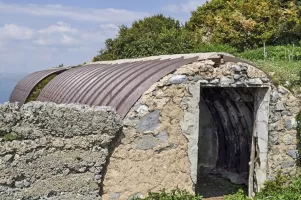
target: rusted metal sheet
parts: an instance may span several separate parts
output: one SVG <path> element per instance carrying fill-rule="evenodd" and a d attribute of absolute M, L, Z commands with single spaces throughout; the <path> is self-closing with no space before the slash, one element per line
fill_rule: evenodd
<path fill-rule="evenodd" d="M 197 61 L 199 57 L 186 58 L 181 57 L 181 58 L 161 60 L 160 59 L 154 60 L 141 61 L 110 64 L 93 64 L 71 69 L 62 73 L 49 82 L 41 92 L 37 100 L 40 101 L 47 101 L 59 103 L 74 103 L 85 104 L 93 106 L 113 106 L 121 116 L 125 117 L 129 110 L 145 91 L 149 89 L 153 84 L 169 73 L 184 65 Z"/>
<path fill-rule="evenodd" d="M 66 68 L 54 68 L 56 69 L 52 69 L 40 71 L 30 74 L 23 78 L 15 87 L 11 94 L 9 101 L 12 102 L 19 102 L 20 105 L 24 104 L 36 85 L 46 78 L 54 74 L 57 74 L 67 70 Z"/>

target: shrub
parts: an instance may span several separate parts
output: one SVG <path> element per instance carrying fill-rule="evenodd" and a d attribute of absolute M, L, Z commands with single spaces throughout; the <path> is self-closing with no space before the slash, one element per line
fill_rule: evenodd
<path fill-rule="evenodd" d="M 294 180 L 289 180 L 285 177 L 279 172 L 276 177 L 277 178 L 273 181 L 267 181 L 265 184 L 265 188 L 260 192 L 252 199 L 257 200 L 263 200 L 267 199 L 272 200 L 300 200 L 301 198 L 301 176 L 299 176 L 293 179 Z M 226 200 L 246 200 L 250 199 L 248 197 L 244 195 L 242 189 L 235 194 L 236 195 L 228 196 L 227 195 Z"/>
<path fill-rule="evenodd" d="M 202 197 L 200 196 L 196 196 L 191 194 L 185 190 L 176 189 L 169 192 L 165 192 L 167 191 L 163 190 L 157 193 L 154 193 L 150 192 L 148 196 L 149 197 L 144 198 L 144 200 L 202 200 Z M 138 200 L 141 198 L 135 198 L 132 200 Z"/>
<path fill-rule="evenodd" d="M 242 189 L 239 189 L 241 190 L 237 190 L 239 191 L 233 195 L 231 195 L 225 196 L 225 199 L 228 200 L 249 200 L 249 198 L 247 197 Z"/>
<path fill-rule="evenodd" d="M 200 53 L 203 52 L 223 52 L 227 53 L 234 54 L 234 55 L 238 53 L 237 49 L 228 45 L 222 44 L 215 44 L 207 43 L 203 43 L 197 46 L 194 50 L 194 52 Z"/>

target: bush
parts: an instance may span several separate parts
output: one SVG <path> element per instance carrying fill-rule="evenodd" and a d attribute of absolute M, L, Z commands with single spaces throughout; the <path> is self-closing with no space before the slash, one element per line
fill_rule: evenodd
<path fill-rule="evenodd" d="M 194 52 L 198 53 L 207 52 L 223 52 L 233 54 L 235 55 L 239 53 L 238 52 L 237 49 L 228 45 L 222 44 L 213 44 L 207 43 L 203 43 L 194 49 Z"/>
<path fill-rule="evenodd" d="M 247 197 L 242 189 L 240 189 L 237 193 L 233 195 L 229 195 L 224 198 L 227 200 L 249 200 L 249 198 Z"/>
<path fill-rule="evenodd" d="M 186 191 L 184 190 L 176 189 L 169 192 L 164 191 L 166 190 L 162 190 L 162 191 L 158 193 L 154 193 L 150 192 L 148 197 L 144 198 L 144 200 L 202 200 L 202 198 L 201 196 L 197 196 L 193 195 Z M 141 198 L 135 198 L 132 200 L 138 200 Z"/>
<path fill-rule="evenodd" d="M 288 180 L 279 172 L 274 181 L 267 181 L 265 184 L 265 188 L 252 199 L 257 200 L 263 200 L 267 199 L 272 200 L 300 200 L 301 198 L 301 176 L 299 176 L 290 181 Z M 228 196 L 227 195 L 226 200 L 248 200 L 249 198 L 245 195 L 244 195 L 242 189 L 235 194 L 236 195 Z"/>

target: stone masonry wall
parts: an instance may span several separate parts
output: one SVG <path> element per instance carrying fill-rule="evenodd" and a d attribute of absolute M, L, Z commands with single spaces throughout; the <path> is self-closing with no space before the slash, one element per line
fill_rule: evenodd
<path fill-rule="evenodd" d="M 273 179 L 279 170 L 283 171 L 285 174 L 293 176 L 296 175 L 296 163 L 298 156 L 297 143 L 298 145 L 297 136 L 297 124 L 296 117 L 301 109 L 300 103 L 298 99 L 291 94 L 288 90 L 281 86 L 275 89 L 271 93 L 270 107 L 269 130 L 269 138 L 268 163 L 269 167 L 268 176 L 269 179 Z"/>
<path fill-rule="evenodd" d="M 262 171 L 271 177 L 276 174 L 277 168 L 284 168 L 291 173 L 295 172 L 296 140 L 294 117 L 298 109 L 297 103 L 292 95 L 281 87 L 278 89 L 272 85 L 266 74 L 252 66 L 242 63 L 226 63 L 216 67 L 212 60 L 204 60 L 181 67 L 173 73 L 166 76 L 152 86 L 149 90 L 145 92 L 139 100 L 132 108 L 125 118 L 124 123 L 123 135 L 117 145 L 111 157 L 104 179 L 103 200 L 118 199 L 123 200 L 135 196 L 144 197 L 150 191 L 157 191 L 164 188 L 170 190 L 178 187 L 193 192 L 197 179 L 199 119 L 199 111 L 200 87 L 238 87 L 271 88 L 270 121 L 261 123 L 269 124 L 270 132 L 270 151 L 268 156 L 267 135 L 260 139 L 267 145 L 259 146 L 263 154 L 258 162 L 267 162 L 260 165 Z M 278 120 L 282 121 L 282 127 L 277 128 L 275 124 Z"/>
<path fill-rule="evenodd" d="M 108 146 L 118 133 L 122 126 L 121 120 L 114 110 L 108 107 L 92 107 L 77 105 L 57 105 L 53 103 L 30 102 L 24 105 L 20 108 L 17 104 L 8 104 L 0 105 L 0 199 L 6 200 L 25 199 L 101 199 L 100 194 L 100 186 L 102 181 L 103 169 L 106 163 L 108 152 Z"/>

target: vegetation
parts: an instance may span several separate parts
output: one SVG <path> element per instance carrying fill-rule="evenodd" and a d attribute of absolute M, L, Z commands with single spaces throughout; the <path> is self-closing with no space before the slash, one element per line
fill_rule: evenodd
<path fill-rule="evenodd" d="M 38 97 L 43 88 L 53 79 L 58 75 L 56 74 L 52 74 L 54 75 L 51 75 L 46 78 L 39 83 L 38 83 L 30 94 L 26 101 L 26 102 L 35 101 Z"/>
<path fill-rule="evenodd" d="M 2 138 L 3 138 L 4 141 L 11 141 L 16 140 L 21 138 L 15 133 L 6 133 L 8 134 L 4 134 Z"/>
<path fill-rule="evenodd" d="M 244 1 L 240 0 L 236 1 L 232 0 L 211 0 L 193 11 L 189 20 L 182 26 L 179 21 L 161 14 L 134 21 L 130 27 L 123 25 L 119 28 L 118 35 L 114 38 L 107 39 L 104 48 L 100 50 L 98 55 L 94 57 L 93 61 L 113 60 L 118 59 L 143 57 L 148 56 L 167 54 L 202 52 L 226 52 L 251 61 L 272 77 L 275 84 L 283 84 L 296 93 L 301 93 L 301 74 L 299 74 L 301 70 L 301 2 L 297 0 L 264 0 Z"/>
<path fill-rule="evenodd" d="M 190 193 L 184 190 L 177 189 L 175 190 L 170 191 L 172 192 L 167 192 L 164 190 L 158 193 L 154 193 L 150 192 L 148 197 L 144 198 L 144 200 L 202 200 L 202 197 L 200 196 L 191 195 Z M 138 200 L 142 198 L 140 198 L 135 198 L 132 200 Z"/>
<path fill-rule="evenodd" d="M 301 200 L 301 176 L 297 177 L 291 181 L 285 177 L 279 172 L 274 181 L 267 181 L 265 184 L 265 188 L 252 199 L 257 200 L 267 200 L 265 199 L 274 200 Z M 168 193 L 164 190 L 158 193 L 149 193 L 148 197 L 144 198 L 144 200 L 201 200 L 202 197 L 189 194 L 187 191 L 183 190 L 176 189 Z M 245 193 L 243 189 L 240 189 L 236 194 L 224 196 L 226 200 L 250 200 Z M 139 200 L 142 198 L 135 198 L 132 200 Z"/>
<path fill-rule="evenodd" d="M 106 40 L 104 49 L 100 50 L 100 54 L 94 57 L 93 61 L 110 60 L 138 57 L 142 57 L 154 55 L 168 54 L 181 53 L 186 53 L 191 51 L 194 47 L 194 43 L 196 40 L 193 33 L 185 30 L 185 28 L 181 26 L 179 21 L 162 15 L 154 15 L 156 16 L 149 17 L 142 20 L 134 21 L 130 29 L 126 26 L 121 26 L 119 30 L 118 37 L 111 39 Z"/>
<path fill-rule="evenodd" d="M 272 200 L 300 200 L 301 198 L 301 176 L 297 177 L 293 180 L 289 180 L 285 177 L 281 175 L 280 171 L 277 176 L 275 181 L 267 181 L 265 184 L 265 188 L 252 199 L 259 200 L 263 200 L 267 199 Z M 242 190 L 240 190 L 235 194 L 231 196 L 227 196 L 225 200 L 249 200 L 249 198 L 244 194 Z"/>
<path fill-rule="evenodd" d="M 205 37 L 208 42 L 215 43 L 228 44 L 242 51 L 247 49 L 261 47 L 265 43 L 272 45 L 279 44 L 298 43 L 301 37 L 300 14 L 301 8 L 298 1 L 292 0 L 285 1 L 273 0 L 254 0 L 250 1 L 238 0 L 213 0 L 193 11 L 190 19 L 186 24 L 186 26 L 189 30 L 198 32 Z"/>

